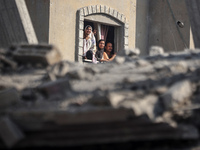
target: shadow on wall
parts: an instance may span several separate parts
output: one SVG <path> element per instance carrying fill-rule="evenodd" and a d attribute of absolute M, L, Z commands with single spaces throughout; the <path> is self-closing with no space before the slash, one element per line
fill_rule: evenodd
<path fill-rule="evenodd" d="M 136 31 L 135 29 L 136 33 L 136 47 L 140 49 L 141 53 L 141 55 L 148 55 L 148 17 L 149 1 L 143 0 L 137 0 L 136 7 Z"/>
<path fill-rule="evenodd" d="M 39 43 L 49 43 L 49 19 L 50 5 L 50 1 L 44 0 L 25 0 L 28 10 L 33 26 Z"/>
<path fill-rule="evenodd" d="M 163 47 L 165 51 L 169 52 L 172 51 L 181 51 L 192 46 L 194 46 L 190 44 L 190 30 L 190 23 L 185 1 L 181 0 L 174 1 L 170 0 L 157 1 L 157 0 L 146 1 L 142 0 L 138 0 L 137 2 L 136 23 L 136 47 L 140 48 L 141 50 L 141 54 L 146 56 L 149 52 L 150 47 L 155 45 Z M 184 27 L 179 27 L 177 24 L 178 20 L 184 23 Z"/>

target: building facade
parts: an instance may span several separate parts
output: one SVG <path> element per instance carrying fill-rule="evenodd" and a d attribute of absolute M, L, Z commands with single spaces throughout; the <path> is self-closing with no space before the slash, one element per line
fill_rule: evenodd
<path fill-rule="evenodd" d="M 1 0 L 1 7 L 0 11 L 9 16 L 15 2 L 24 1 L 24 7 L 20 8 L 16 5 L 17 10 L 26 8 L 32 24 L 34 34 L 26 35 L 32 37 L 35 33 L 38 43 L 47 43 L 56 45 L 59 49 L 62 55 L 64 60 L 76 61 L 80 61 L 80 55 L 82 55 L 83 39 L 83 33 L 84 27 L 88 24 L 98 31 L 96 36 L 97 40 L 102 38 L 102 33 L 106 30 L 107 34 L 106 35 L 107 39 L 113 43 L 115 51 L 138 48 L 141 50 L 141 55 L 148 55 L 149 48 L 154 45 L 162 46 L 167 51 L 180 51 L 186 48 L 192 48 L 194 47 L 192 35 L 190 29 L 190 25 L 187 8 L 184 0 L 177 0 L 176 1 L 170 0 L 121 0 L 38 0 L 9 0 L 13 2 L 12 6 L 5 0 Z M 10 28 L 15 28 L 17 23 L 14 25 L 5 26 L 6 20 L 1 14 L 1 21 L 0 26 L 9 32 Z M 7 46 L 13 42 L 11 39 L 7 44 L 0 42 L 0 46 L 3 47 Z M 176 23 L 179 21 L 185 24 L 183 27 L 179 27 Z M 30 42 L 27 40 L 22 39 L 22 42 Z M 12 19 L 6 22 L 8 23 L 12 23 Z M 21 33 L 16 33 L 15 38 Z M 26 22 L 22 22 L 22 24 L 27 24 Z M 24 17 L 19 15 L 22 19 Z M 0 31 L 4 34 L 6 32 Z M 14 42 L 19 43 L 19 41 L 15 41 Z"/>

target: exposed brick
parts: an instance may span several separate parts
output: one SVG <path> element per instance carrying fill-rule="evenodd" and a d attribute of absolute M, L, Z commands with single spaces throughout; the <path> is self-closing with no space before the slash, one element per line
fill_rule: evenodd
<path fill-rule="evenodd" d="M 125 28 L 128 29 L 129 28 L 129 24 L 127 23 L 125 23 Z"/>
<path fill-rule="evenodd" d="M 128 37 L 129 33 L 128 35 L 128 29 L 126 28 L 124 29 L 125 37 Z"/>
<path fill-rule="evenodd" d="M 125 20 L 125 17 L 122 13 L 121 20 L 124 24 Z"/>
<path fill-rule="evenodd" d="M 109 9 L 111 9 L 107 6 L 105 6 L 104 10 L 105 8 L 105 13 L 108 14 L 109 14 Z"/>
<path fill-rule="evenodd" d="M 122 16 L 118 11 L 117 16 L 118 20 L 122 21 Z"/>
<path fill-rule="evenodd" d="M 84 12 L 84 16 L 87 16 L 88 14 L 88 8 L 86 7 L 83 8 Z"/>
<path fill-rule="evenodd" d="M 96 5 L 93 5 L 92 8 L 92 12 L 94 13 L 98 12 L 97 11 Z"/>
<path fill-rule="evenodd" d="M 81 9 L 79 10 L 79 14 L 84 16 L 84 11 L 85 10 Z"/>
<path fill-rule="evenodd" d="M 114 9 L 112 8 L 109 9 L 109 13 L 112 17 L 114 14 Z"/>
<path fill-rule="evenodd" d="M 80 19 L 78 20 L 83 21 L 84 21 L 84 16 L 82 15 L 80 15 Z"/>
<path fill-rule="evenodd" d="M 92 6 L 88 6 L 88 15 L 91 14 L 92 14 Z"/>
<path fill-rule="evenodd" d="M 124 45 L 124 49 L 129 49 L 128 45 Z"/>
<path fill-rule="evenodd" d="M 83 55 L 83 47 L 79 47 L 78 49 L 79 55 Z"/>
<path fill-rule="evenodd" d="M 79 21 L 79 29 L 82 30 L 84 29 L 84 22 L 83 21 Z M 80 35 L 79 33 L 79 37 L 80 39 Z M 79 30 L 79 32 L 80 32 L 80 31 Z"/>
<path fill-rule="evenodd" d="M 79 38 L 79 46 L 83 47 L 83 39 L 81 38 Z"/>
<path fill-rule="evenodd" d="M 124 41 L 125 45 L 128 45 L 128 37 L 124 37 Z"/>
<path fill-rule="evenodd" d="M 96 5 L 97 13 L 100 13 L 100 5 Z"/>
<path fill-rule="evenodd" d="M 105 13 L 105 6 L 103 5 L 100 6 L 100 11 L 101 13 Z"/>
<path fill-rule="evenodd" d="M 113 15 L 116 19 L 117 17 L 118 12 L 115 10 L 113 11 Z"/>

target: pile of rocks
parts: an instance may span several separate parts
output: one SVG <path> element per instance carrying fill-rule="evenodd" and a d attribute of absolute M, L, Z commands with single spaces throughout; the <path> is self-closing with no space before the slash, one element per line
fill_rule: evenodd
<path fill-rule="evenodd" d="M 186 50 L 182 52 L 169 54 L 156 52 L 151 52 L 151 56 L 137 58 L 138 50 L 129 50 L 119 54 L 113 62 L 102 64 L 82 64 L 63 61 L 42 67 L 26 67 L 26 69 L 16 69 L 11 72 L 1 74 L 0 91 L 0 113 L 1 117 L 0 122 L 0 147 L 13 147 L 17 148 L 28 147 L 42 147 L 46 146 L 61 147 L 94 144 L 99 144 L 134 141 L 147 141 L 172 140 L 183 140 L 199 142 L 199 131 L 200 123 L 199 119 L 200 103 L 200 50 Z M 13 62 L 19 64 L 17 59 L 12 59 Z"/>

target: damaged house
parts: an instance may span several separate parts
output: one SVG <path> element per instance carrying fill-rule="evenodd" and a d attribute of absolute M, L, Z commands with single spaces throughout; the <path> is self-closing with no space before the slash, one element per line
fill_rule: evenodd
<path fill-rule="evenodd" d="M 194 48 L 193 38 L 192 36 L 187 8 L 184 0 L 179 0 L 175 1 L 171 0 L 119 0 L 115 1 L 111 0 L 74 0 L 58 0 L 8 0 L 10 1 L 2 0 L 0 2 L 0 35 L 0 47 L 6 48 L 12 44 L 25 43 L 46 43 L 56 45 L 62 54 L 63 60 L 80 61 L 79 55 L 82 55 L 83 41 L 83 29 L 89 23 L 93 28 L 97 30 L 97 40 L 103 38 L 112 42 L 116 52 L 121 50 L 139 48 L 141 52 L 141 55 L 149 55 L 149 47 L 156 45 L 163 47 L 165 51 L 181 51 L 188 48 Z"/>

